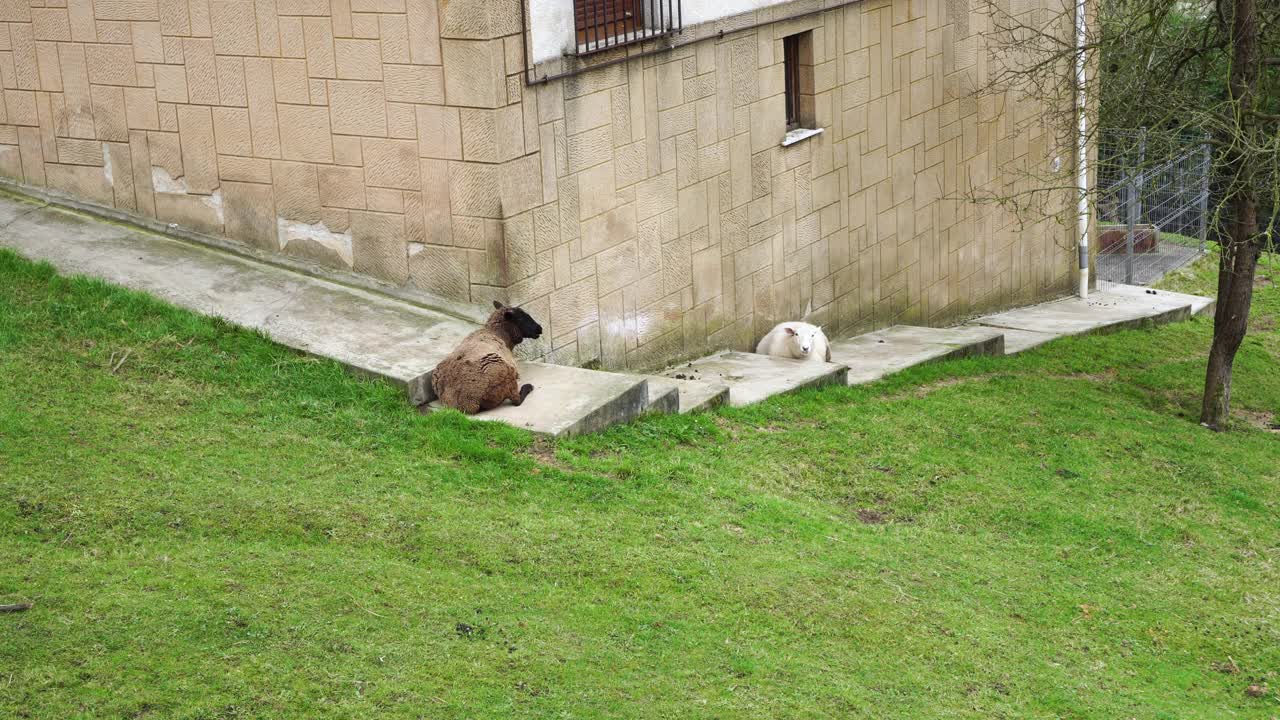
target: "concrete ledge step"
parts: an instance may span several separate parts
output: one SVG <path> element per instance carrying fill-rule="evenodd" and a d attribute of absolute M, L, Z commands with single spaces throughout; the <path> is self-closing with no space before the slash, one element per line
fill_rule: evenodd
<path fill-rule="evenodd" d="M 1216 299 L 1207 297 L 1116 283 L 1108 283 L 1102 294 L 1132 297 L 1154 304 L 1167 305 L 1173 307 L 1180 305 L 1190 305 L 1192 315 L 1212 315 L 1216 307 Z"/>
<path fill-rule="evenodd" d="M 520 362 L 520 384 L 531 383 L 535 388 L 520 407 L 506 405 L 471 416 L 475 420 L 504 422 L 536 433 L 554 437 L 565 437 L 598 431 L 615 424 L 628 422 L 643 414 L 649 404 L 649 390 L 645 378 L 628 375 L 534 362 Z M 442 406 L 434 400 L 429 407 L 436 410 Z"/>
<path fill-rule="evenodd" d="M 47 261 L 64 274 L 83 274 L 151 294 L 168 302 L 209 316 L 218 316 L 243 327 L 260 330 L 276 342 L 307 353 L 336 360 L 358 373 L 385 378 L 405 387 L 414 405 L 430 399 L 429 371 L 478 325 L 385 296 L 118 224 L 105 223 L 51 206 L 36 205 L 4 196 L 0 200 L 0 246 L 8 247 L 31 259 Z"/>
<path fill-rule="evenodd" d="M 998 329 L 981 327 L 936 328 L 899 325 L 847 339 L 834 341 L 831 345 L 832 362 L 849 366 L 848 381 L 850 385 L 870 382 L 919 364 L 973 355 L 1004 355 L 1004 332 Z"/>
<path fill-rule="evenodd" d="M 1062 336 L 1055 333 L 1038 332 L 1008 328 L 999 328 L 1004 334 L 1004 355 L 1012 355 L 1032 349 Z M 985 326 L 972 326 L 976 328 Z"/>
<path fill-rule="evenodd" d="M 848 367 L 831 363 L 794 360 L 751 353 L 729 351 L 719 353 L 693 361 L 681 367 L 664 370 L 659 375 L 675 379 L 675 375 L 683 375 L 685 380 L 723 384 L 729 387 L 729 405 L 739 407 L 756 403 L 775 395 L 807 387 L 846 383 Z"/>
<path fill-rule="evenodd" d="M 1146 288 L 1135 288 L 1131 286 L 1119 286 L 1092 294 L 1088 299 L 1068 298 L 1043 304 L 1020 308 L 979 318 L 969 324 L 1005 330 L 1005 354 L 1014 354 L 1043 344 L 1055 338 L 1070 335 L 1114 332 L 1122 330 L 1156 326 L 1188 319 L 1197 307 L 1201 313 L 1213 304 L 1211 299 L 1160 291 L 1148 293 Z"/>
<path fill-rule="evenodd" d="M 677 387 L 663 384 L 656 381 L 666 379 L 650 376 L 645 377 L 648 389 L 648 399 L 645 414 L 679 414 L 679 391 Z"/>
<path fill-rule="evenodd" d="M 730 390 L 729 386 L 720 382 L 713 382 L 658 375 L 644 376 L 649 385 L 650 393 L 651 412 L 663 412 L 683 414 L 715 408 L 725 403 L 728 399 Z M 678 370 L 674 370 L 673 375 L 684 374 Z"/>

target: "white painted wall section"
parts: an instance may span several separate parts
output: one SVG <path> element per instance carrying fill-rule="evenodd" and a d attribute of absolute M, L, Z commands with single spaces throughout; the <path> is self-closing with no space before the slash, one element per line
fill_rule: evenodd
<path fill-rule="evenodd" d="M 531 46 L 533 63 L 543 62 L 573 53 L 575 49 L 573 0 L 529 0 Z M 788 0 L 681 0 L 681 14 L 685 28 L 699 24 L 733 16 L 753 10 L 783 3 Z"/>

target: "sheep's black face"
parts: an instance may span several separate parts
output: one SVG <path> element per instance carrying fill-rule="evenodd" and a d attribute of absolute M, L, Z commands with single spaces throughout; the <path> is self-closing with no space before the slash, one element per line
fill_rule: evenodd
<path fill-rule="evenodd" d="M 510 325 L 518 329 L 518 334 L 514 335 L 518 340 L 527 339 L 535 339 L 539 338 L 542 332 L 541 326 L 526 312 L 520 308 L 507 308 L 506 322 Z"/>
<path fill-rule="evenodd" d="M 517 344 L 524 339 L 538 339 L 542 333 L 542 328 L 528 313 L 521 308 L 504 306 L 495 301 L 495 308 L 502 313 L 504 325 L 508 328 L 508 333 Z"/>

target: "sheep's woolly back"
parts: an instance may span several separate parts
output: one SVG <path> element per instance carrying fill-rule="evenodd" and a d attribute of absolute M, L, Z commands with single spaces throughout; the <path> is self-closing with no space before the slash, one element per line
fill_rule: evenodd
<path fill-rule="evenodd" d="M 453 352 L 436 367 L 432 375 L 432 385 L 442 404 L 469 414 L 494 408 L 509 399 L 517 405 L 521 401 L 516 361 L 510 349 L 519 341 L 504 321 L 503 310 L 499 309 L 492 314 L 485 326 L 466 337 Z"/>
<path fill-rule="evenodd" d="M 802 322 L 785 322 L 777 325 L 758 343 L 755 353 L 779 357 L 815 361 L 823 361 L 830 362 L 831 357 L 829 341 L 820 327 Z M 803 343 L 808 340 L 810 348 L 808 353 L 803 352 Z"/>

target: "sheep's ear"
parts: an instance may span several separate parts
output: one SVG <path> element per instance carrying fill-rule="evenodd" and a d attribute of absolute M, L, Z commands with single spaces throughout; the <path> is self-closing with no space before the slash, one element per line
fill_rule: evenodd
<path fill-rule="evenodd" d="M 494 300 L 493 305 L 495 309 L 503 309 L 505 306 L 502 302 L 498 300 Z"/>
<path fill-rule="evenodd" d="M 785 327 L 784 329 L 787 335 L 791 336 L 795 336 L 796 334 L 795 330 L 793 328 L 789 327 Z"/>

